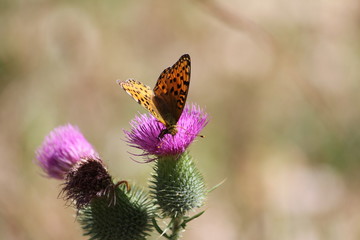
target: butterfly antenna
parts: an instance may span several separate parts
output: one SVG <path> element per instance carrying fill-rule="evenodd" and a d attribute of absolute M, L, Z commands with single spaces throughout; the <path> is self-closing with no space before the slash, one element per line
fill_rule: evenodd
<path fill-rule="evenodd" d="M 197 137 L 204 138 L 206 137 L 204 135 L 196 134 L 197 135 L 193 134 L 189 134 L 191 133 L 186 132 L 186 129 L 185 128 L 181 126 L 177 126 L 177 127 L 183 129 L 184 131 L 185 129 L 185 134 L 194 136 L 194 135 Z"/>
<path fill-rule="evenodd" d="M 121 180 L 123 181 L 119 181 L 114 185 L 114 189 L 115 188 L 121 185 L 121 184 L 125 184 L 127 191 L 128 193 L 131 189 L 131 188 L 129 184 L 126 180 Z"/>

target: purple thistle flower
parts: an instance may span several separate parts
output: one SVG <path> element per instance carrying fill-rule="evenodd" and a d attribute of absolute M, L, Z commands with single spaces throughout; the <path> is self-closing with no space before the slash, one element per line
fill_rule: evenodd
<path fill-rule="evenodd" d="M 58 179 L 63 179 L 67 172 L 78 162 L 83 159 L 91 158 L 95 159 L 99 158 L 97 153 L 88 141 L 87 141 L 78 128 L 68 124 L 68 125 L 57 127 L 46 136 L 41 146 L 36 150 L 36 156 L 38 163 L 46 173 L 50 177 Z"/>
<path fill-rule="evenodd" d="M 192 104 L 190 107 L 186 106 L 177 124 L 177 128 L 178 132 L 173 136 L 170 134 L 166 134 L 163 138 L 159 139 L 158 136 L 165 127 L 163 124 L 158 121 L 155 117 L 150 114 L 143 114 L 134 118 L 130 124 L 132 128 L 130 132 L 125 130 L 126 138 L 130 146 L 143 150 L 143 154 L 139 156 L 146 156 L 150 155 L 161 156 L 177 155 L 183 153 L 198 135 L 203 128 L 207 125 L 208 121 L 207 115 L 199 106 Z M 154 160 L 150 158 L 147 162 Z"/>

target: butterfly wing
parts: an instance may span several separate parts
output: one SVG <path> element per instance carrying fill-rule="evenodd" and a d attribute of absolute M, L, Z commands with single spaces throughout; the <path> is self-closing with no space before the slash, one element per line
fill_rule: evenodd
<path fill-rule="evenodd" d="M 191 64 L 190 57 L 188 54 L 184 54 L 172 67 L 170 67 L 164 70 L 159 77 L 153 92 L 154 93 L 152 101 L 156 107 L 158 112 L 164 120 L 167 126 L 175 126 L 180 117 L 184 108 L 187 97 L 190 82 Z"/>
<path fill-rule="evenodd" d="M 118 83 L 132 98 L 142 106 L 148 110 L 152 115 L 165 125 L 166 125 L 165 121 L 164 120 L 157 110 L 155 105 L 153 101 L 154 93 L 149 87 L 142 83 L 133 79 L 129 79 L 127 80 L 122 82 L 118 81 Z"/>

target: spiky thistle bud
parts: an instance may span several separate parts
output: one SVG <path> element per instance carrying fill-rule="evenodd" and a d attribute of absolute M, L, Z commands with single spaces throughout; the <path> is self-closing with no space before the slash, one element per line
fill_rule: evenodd
<path fill-rule="evenodd" d="M 159 206 L 164 216 L 175 217 L 185 215 L 190 210 L 201 207 L 205 199 L 206 190 L 203 178 L 192 159 L 186 152 L 178 156 L 171 156 L 159 157 L 154 168 L 153 178 L 150 186 L 152 189 L 151 193 Z"/>
<path fill-rule="evenodd" d="M 78 215 L 78 219 L 84 231 L 84 235 L 88 235 L 93 240 L 145 240 L 151 231 L 152 227 L 151 221 L 153 217 L 153 205 L 142 191 L 135 187 L 133 187 L 129 192 L 123 184 L 122 186 L 117 187 L 114 192 L 116 200 L 115 204 L 109 206 L 107 198 L 103 197 L 97 198 L 92 201 L 90 205 L 80 210 Z"/>

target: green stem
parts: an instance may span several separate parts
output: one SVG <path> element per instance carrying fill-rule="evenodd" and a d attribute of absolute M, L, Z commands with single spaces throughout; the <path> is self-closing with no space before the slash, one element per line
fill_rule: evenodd
<path fill-rule="evenodd" d="M 176 240 L 180 239 L 181 227 L 182 229 L 181 225 L 183 220 L 183 216 L 177 216 L 179 217 L 174 217 L 172 220 L 172 225 L 171 227 L 172 233 L 169 239 L 172 240 Z"/>

